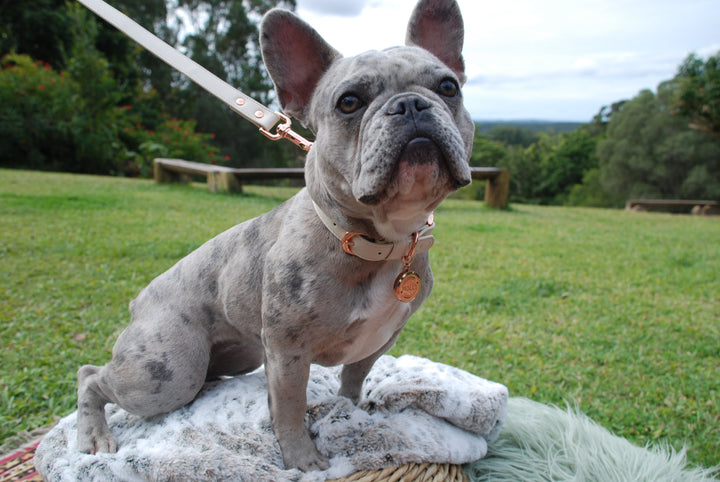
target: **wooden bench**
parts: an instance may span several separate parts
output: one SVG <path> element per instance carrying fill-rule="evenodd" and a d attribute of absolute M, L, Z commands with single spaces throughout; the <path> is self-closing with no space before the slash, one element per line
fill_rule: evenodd
<path fill-rule="evenodd" d="M 206 176 L 209 192 L 242 192 L 242 182 L 263 179 L 283 179 L 287 178 L 304 179 L 304 168 L 232 168 L 177 159 L 155 158 L 154 163 L 154 178 L 157 183 L 178 182 L 189 182 L 193 176 Z M 486 180 L 485 203 L 495 208 L 506 209 L 508 204 L 510 175 L 508 169 L 492 167 L 472 167 L 471 172 L 472 178 L 476 180 Z"/>
<path fill-rule="evenodd" d="M 690 209 L 693 214 L 700 214 L 705 215 L 716 214 L 720 214 L 720 202 L 707 200 L 673 200 L 651 199 L 631 199 L 626 202 L 626 210 L 639 211 L 671 209 L 671 210 L 685 208 Z"/>
<path fill-rule="evenodd" d="M 193 176 L 206 176 L 209 192 L 242 192 L 242 182 L 247 180 L 268 179 L 280 179 L 291 178 L 304 179 L 304 168 L 232 168 L 177 159 L 155 158 L 154 163 L 154 178 L 157 183 L 178 182 L 189 182 Z"/>
<path fill-rule="evenodd" d="M 484 202 L 489 206 L 500 209 L 507 209 L 510 189 L 510 172 L 508 168 L 488 167 L 471 167 L 471 175 L 473 180 L 486 180 L 486 187 L 485 191 Z"/>

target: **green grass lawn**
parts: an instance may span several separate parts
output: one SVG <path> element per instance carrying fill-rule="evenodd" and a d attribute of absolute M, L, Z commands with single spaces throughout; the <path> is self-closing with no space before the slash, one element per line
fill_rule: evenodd
<path fill-rule="evenodd" d="M 604 210 L 516 205 L 504 212 L 486 209 L 481 202 L 449 199 L 436 211 L 436 244 L 431 253 L 436 282 L 434 293 L 409 323 L 391 354 L 411 353 L 457 366 L 508 386 L 512 395 L 558 405 L 572 404 L 609 429 L 642 446 L 648 442 L 687 446 L 689 461 L 705 466 L 720 465 L 720 219 Z M 211 195 L 198 186 L 156 185 L 152 181 L 0 170 L 0 334 L 4 348 L 0 353 L 0 441 L 24 429 L 32 429 L 75 410 L 75 372 L 81 364 L 107 362 L 115 338 L 128 322 L 127 303 L 152 279 L 203 242 L 236 223 L 267 211 L 294 193 L 294 189 L 253 187 L 241 195 Z"/>

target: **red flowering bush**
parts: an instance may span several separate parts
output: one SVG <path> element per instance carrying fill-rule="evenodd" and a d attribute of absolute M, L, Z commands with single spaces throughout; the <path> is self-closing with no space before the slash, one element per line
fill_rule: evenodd
<path fill-rule="evenodd" d="M 4 55 L 1 60 L 2 66 L 0 73 L 0 151 L 0 164 L 36 168 L 61 168 L 62 159 L 73 155 L 73 146 L 74 142 L 72 133 L 76 115 L 76 105 L 80 94 L 78 85 L 64 72 L 59 73 L 50 68 L 48 64 L 35 61 L 24 55 Z"/>

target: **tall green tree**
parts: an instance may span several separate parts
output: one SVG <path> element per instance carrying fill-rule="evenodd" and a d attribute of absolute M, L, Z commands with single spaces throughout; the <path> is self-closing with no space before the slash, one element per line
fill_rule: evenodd
<path fill-rule="evenodd" d="M 688 118 L 671 114 L 678 87 L 675 82 L 665 82 L 659 86 L 657 94 L 645 89 L 636 97 L 625 103 L 620 111 L 614 114 L 608 126 L 606 139 L 599 142 L 598 150 L 601 184 L 610 196 L 620 199 L 635 197 L 646 198 L 697 198 L 720 199 L 720 142 L 710 134 L 689 128 Z"/>
<path fill-rule="evenodd" d="M 41 60 L 49 64 L 53 69 L 64 69 L 66 64 L 65 52 L 70 48 L 72 40 L 69 25 L 69 20 L 65 7 L 66 0 L 26 0 L 22 1 L 2 0 L 0 4 L 0 56 L 12 53 L 26 54 L 37 60 Z"/>
<path fill-rule="evenodd" d="M 0 4 L 0 54 L 4 55 L 12 52 L 26 55 L 49 64 L 53 69 L 65 70 L 73 54 L 74 42 L 72 11 L 78 4 L 64 0 L 26 0 L 22 1 L 2 0 Z M 136 55 L 140 49 L 122 33 L 102 20 L 98 20 L 93 36 L 95 48 L 107 59 L 114 78 L 127 93 L 132 91 L 141 77 L 140 64 L 136 64 Z M 161 31 L 166 17 L 165 0 L 111 0 L 111 4 L 136 20 L 150 30 Z M 132 92 L 125 96 L 130 99 Z"/>
<path fill-rule="evenodd" d="M 584 126 L 592 137 L 600 137 L 605 135 L 609 123 L 613 115 L 621 110 L 626 100 L 620 100 L 622 101 L 615 102 L 609 105 L 602 106 L 598 112 L 593 118 L 591 122 Z"/>
<path fill-rule="evenodd" d="M 679 68 L 675 81 L 678 86 L 675 105 L 676 113 L 689 119 L 689 127 L 720 137 L 720 51 L 705 61 L 693 54 L 687 57 Z"/>
<path fill-rule="evenodd" d="M 500 142 L 490 139 L 476 130 L 476 133 L 473 142 L 473 147 L 470 162 L 470 166 L 486 167 L 502 165 L 507 154 L 505 146 Z"/>
<path fill-rule="evenodd" d="M 537 183 L 537 196 L 542 203 L 555 204 L 564 204 L 574 185 L 582 183 L 584 174 L 598 165 L 596 154 L 597 138 L 591 136 L 587 129 L 578 129 L 569 133 L 557 136 L 550 140 L 550 136 L 545 135 L 548 140 L 540 161 L 540 178 Z"/>
<path fill-rule="evenodd" d="M 270 8 L 278 6 L 294 10 L 295 0 L 255 0 L 244 2 L 229 0 L 176 0 L 169 12 L 177 18 L 176 24 L 186 26 L 177 30 L 177 43 L 190 57 L 221 78 L 267 106 L 273 98 L 272 83 L 265 73 L 259 47 L 257 21 Z M 222 149 L 227 164 L 240 167 L 249 166 L 263 166 L 293 163 L 298 158 L 293 147 L 277 143 L 271 143 L 259 134 L 256 127 L 241 118 L 199 87 L 178 76 L 176 96 L 167 106 L 168 111 L 179 117 L 196 119 L 198 130 L 215 134 L 215 144 Z M 184 23 L 181 18 L 190 20 Z"/>
<path fill-rule="evenodd" d="M 597 138 L 591 135 L 590 130 L 586 128 L 577 129 L 568 133 L 538 132 L 503 126 L 504 128 L 495 132 L 505 139 L 504 143 L 488 138 L 493 131 L 489 132 L 487 137 L 477 133 L 471 160 L 472 165 L 492 165 L 509 168 L 511 174 L 510 201 L 540 204 L 563 204 L 568 197 L 573 186 L 582 182 L 585 172 L 597 166 L 596 150 Z"/>

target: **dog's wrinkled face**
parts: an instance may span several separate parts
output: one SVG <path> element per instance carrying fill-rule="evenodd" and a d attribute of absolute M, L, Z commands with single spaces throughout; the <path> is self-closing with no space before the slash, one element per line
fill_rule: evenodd
<path fill-rule="evenodd" d="M 331 175 L 334 170 L 341 176 L 344 193 L 333 193 L 344 196 L 346 205 L 349 198 L 372 211 L 377 219 L 393 222 L 417 222 L 414 218 L 425 218 L 452 191 L 471 182 L 467 160 L 472 144 L 474 125 L 463 105 L 459 79 L 453 71 L 428 52 L 418 47 L 398 47 L 379 52 L 375 51 L 336 61 L 319 82 L 308 111 L 308 122 L 319 134 L 316 144 L 318 168 Z M 346 140 L 340 146 L 337 142 L 338 138 Z"/>
<path fill-rule="evenodd" d="M 462 102 L 461 87 L 465 79 L 462 49 L 464 30 L 459 8 L 454 0 L 420 0 L 414 11 L 407 30 L 406 46 L 368 52 L 345 59 L 323 40 L 314 29 L 289 12 L 273 11 L 265 17 L 261 29 L 261 46 L 266 66 L 274 82 L 282 108 L 316 132 L 317 138 L 306 162 L 308 187 L 313 199 L 326 198 L 349 216 L 370 221 L 380 236 L 391 241 L 405 238 L 419 227 L 436 206 L 452 191 L 471 182 L 470 171 L 467 162 L 471 151 L 474 125 Z"/>

